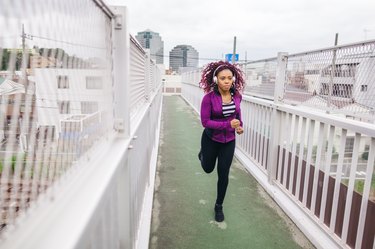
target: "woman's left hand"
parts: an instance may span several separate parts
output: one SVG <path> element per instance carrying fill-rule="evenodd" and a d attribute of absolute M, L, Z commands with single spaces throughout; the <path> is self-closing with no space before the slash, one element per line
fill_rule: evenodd
<path fill-rule="evenodd" d="M 240 135 L 241 134 L 244 132 L 243 128 L 240 126 L 239 125 L 236 129 L 236 133 Z"/>

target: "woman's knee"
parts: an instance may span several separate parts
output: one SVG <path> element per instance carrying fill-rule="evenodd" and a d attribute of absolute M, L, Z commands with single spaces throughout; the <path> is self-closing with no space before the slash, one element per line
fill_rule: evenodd
<path fill-rule="evenodd" d="M 214 169 L 213 168 L 207 169 L 203 167 L 203 169 L 205 172 L 206 173 L 211 173 Z"/>
<path fill-rule="evenodd" d="M 210 173 L 214 170 L 215 166 L 215 164 L 209 164 L 202 162 L 201 163 L 203 169 L 206 173 Z"/>

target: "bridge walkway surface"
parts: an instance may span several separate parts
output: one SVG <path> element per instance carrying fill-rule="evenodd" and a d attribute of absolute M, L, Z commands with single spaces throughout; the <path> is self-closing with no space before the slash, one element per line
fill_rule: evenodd
<path fill-rule="evenodd" d="M 215 222 L 213 209 L 216 196 L 216 186 L 217 176 L 216 169 L 210 174 L 206 174 L 202 169 L 198 160 L 197 155 L 200 148 L 200 140 L 203 129 L 198 114 L 179 96 L 164 96 L 158 161 L 156 176 L 149 249 L 182 249 L 186 248 L 195 249 L 233 249 L 273 249 L 314 248 L 301 232 L 250 174 L 245 169 L 238 160 L 234 159 L 229 176 L 229 184 L 224 203 L 225 221 L 220 223 Z"/>

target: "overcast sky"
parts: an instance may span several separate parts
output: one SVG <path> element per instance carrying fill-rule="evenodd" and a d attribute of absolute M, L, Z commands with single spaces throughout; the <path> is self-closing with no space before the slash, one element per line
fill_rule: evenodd
<path fill-rule="evenodd" d="M 245 60 L 245 55 L 247 51 L 247 59 L 251 60 L 275 57 L 279 51 L 292 53 L 299 52 L 332 46 L 334 42 L 335 33 L 339 33 L 339 44 L 344 44 L 361 41 L 368 39 L 375 39 L 375 0 L 233 0 L 188 0 L 184 1 L 178 0 L 107 0 L 108 3 L 122 3 L 128 6 L 128 17 L 130 33 L 134 36 L 137 32 L 149 29 L 159 33 L 164 42 L 164 53 L 166 57 L 175 45 L 187 44 L 193 46 L 199 53 L 200 65 L 208 63 L 207 59 L 221 59 L 223 54 L 232 53 L 233 47 L 233 37 L 237 36 L 237 50 L 240 55 L 240 60 Z M 168 66 L 168 56 L 164 60 Z"/>

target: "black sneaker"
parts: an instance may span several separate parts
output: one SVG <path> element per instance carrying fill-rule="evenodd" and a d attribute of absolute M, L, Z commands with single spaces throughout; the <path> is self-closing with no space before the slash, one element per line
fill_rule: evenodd
<path fill-rule="evenodd" d="M 224 221 L 224 216 L 223 209 L 222 205 L 218 204 L 215 204 L 215 209 L 214 207 L 215 215 L 215 221 L 220 222 Z"/>

